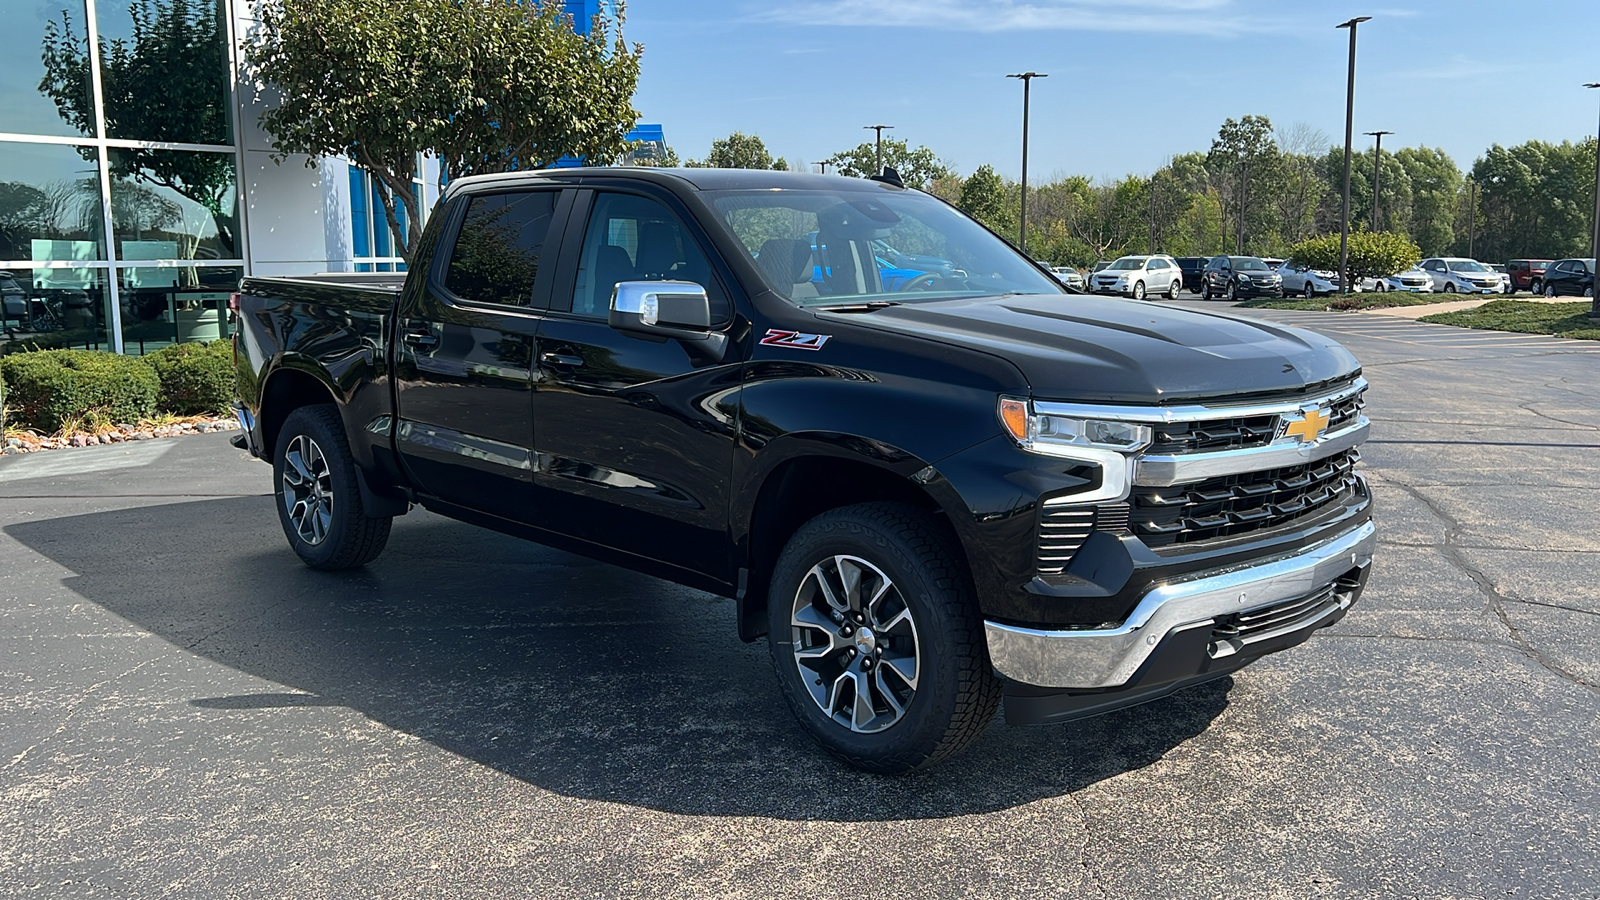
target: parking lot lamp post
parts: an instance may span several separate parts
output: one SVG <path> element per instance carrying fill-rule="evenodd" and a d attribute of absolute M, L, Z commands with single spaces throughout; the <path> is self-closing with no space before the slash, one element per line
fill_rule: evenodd
<path fill-rule="evenodd" d="M 881 146 L 883 130 L 893 130 L 893 125 L 874 125 L 864 126 L 864 130 L 874 130 L 876 133 L 875 156 L 875 170 L 874 174 L 882 174 L 883 168 Z"/>
<path fill-rule="evenodd" d="M 1381 175 L 1381 147 L 1382 137 L 1394 133 L 1381 130 L 1365 133 L 1370 136 L 1374 136 L 1376 140 L 1373 182 L 1372 230 L 1376 232 L 1380 230 L 1379 199 L 1379 191 Z"/>
<path fill-rule="evenodd" d="M 1354 17 L 1336 27 L 1348 28 L 1350 33 L 1347 90 L 1347 101 L 1344 148 L 1343 195 L 1341 218 L 1341 231 L 1339 276 L 1342 284 L 1348 283 L 1348 253 L 1351 163 L 1353 120 L 1353 100 L 1354 96 L 1357 26 L 1372 17 Z"/>
<path fill-rule="evenodd" d="M 1595 215 L 1593 226 L 1591 249 L 1591 256 L 1600 257 L 1600 131 L 1597 131 L 1596 177 Z M 1600 82 L 1583 84 L 1584 88 L 1595 89 L 1600 89 Z"/>
<path fill-rule="evenodd" d="M 826 174 L 827 168 L 830 163 L 824 162 L 817 163 L 820 169 L 819 174 Z"/>
<path fill-rule="evenodd" d="M 1024 94 L 1022 144 L 1022 162 L 1019 237 L 1019 249 L 1026 253 L 1026 216 L 1028 144 L 1029 121 L 1029 95 L 1032 78 L 1049 76 L 1046 74 L 1029 71 L 1024 73 L 1009 74 L 1005 77 L 1020 79 L 1024 86 Z"/>
<path fill-rule="evenodd" d="M 1476 211 L 1476 181 L 1469 181 L 1469 237 L 1468 258 L 1475 259 L 1474 247 L 1475 241 Z"/>

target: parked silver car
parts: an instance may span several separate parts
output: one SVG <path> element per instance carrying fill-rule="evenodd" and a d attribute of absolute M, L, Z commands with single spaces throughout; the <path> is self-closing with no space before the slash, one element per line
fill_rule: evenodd
<path fill-rule="evenodd" d="M 1340 290 L 1340 277 L 1331 271 L 1314 269 L 1293 259 L 1289 259 L 1280 263 L 1275 269 L 1282 279 L 1282 287 L 1285 295 L 1298 294 L 1308 299 L 1318 295 L 1335 293 Z"/>
<path fill-rule="evenodd" d="M 1382 292 L 1395 291 L 1419 293 L 1433 292 L 1432 280 L 1429 273 L 1415 266 L 1406 270 L 1380 278 L 1369 278 L 1362 282 L 1362 290 Z"/>
<path fill-rule="evenodd" d="M 1169 299 L 1176 300 L 1182 289 L 1182 271 L 1172 257 L 1163 255 L 1121 257 L 1093 276 L 1091 291 L 1095 293 L 1108 293 L 1131 297 L 1137 301 L 1152 295 L 1164 295 Z"/>
<path fill-rule="evenodd" d="M 1064 285 L 1083 291 L 1085 287 L 1083 276 L 1074 268 L 1069 266 L 1055 266 L 1050 268 L 1051 273 Z"/>
<path fill-rule="evenodd" d="M 1502 285 L 1500 275 L 1485 265 L 1475 260 L 1460 258 L 1431 258 L 1421 261 L 1418 267 L 1428 274 L 1435 292 L 1454 293 L 1500 293 Z"/>

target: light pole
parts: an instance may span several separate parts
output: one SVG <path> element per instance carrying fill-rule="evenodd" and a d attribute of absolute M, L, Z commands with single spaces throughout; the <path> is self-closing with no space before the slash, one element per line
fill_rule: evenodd
<path fill-rule="evenodd" d="M 816 164 L 821 168 L 819 174 L 826 174 L 827 166 L 830 164 L 827 162 L 820 162 Z"/>
<path fill-rule="evenodd" d="M 1024 86 L 1021 193 L 1019 233 L 1019 248 L 1026 255 L 1026 222 L 1027 170 L 1029 119 L 1029 96 L 1032 78 L 1048 77 L 1047 74 L 1030 71 L 1016 74 L 1009 74 L 1005 77 L 1020 79 Z"/>
<path fill-rule="evenodd" d="M 1469 249 L 1469 258 L 1475 259 L 1474 247 L 1475 239 L 1476 213 L 1476 181 L 1469 181 Z"/>
<path fill-rule="evenodd" d="M 1372 231 L 1376 232 L 1380 230 L 1379 201 L 1379 190 L 1381 175 L 1381 142 L 1383 136 L 1393 134 L 1392 131 L 1378 131 L 1364 133 L 1370 136 L 1374 136 L 1376 140 L 1373 185 Z"/>
<path fill-rule="evenodd" d="M 1338 25 L 1337 28 L 1348 28 L 1350 33 L 1344 153 L 1343 200 L 1341 219 L 1340 269 L 1338 274 L 1342 284 L 1348 284 L 1348 252 L 1351 161 L 1352 143 L 1357 27 L 1361 22 L 1369 21 L 1371 17 L 1355 17 Z"/>
<path fill-rule="evenodd" d="M 876 172 L 873 174 L 881 174 L 883 170 L 881 147 L 882 135 L 882 130 L 892 130 L 894 126 L 880 124 L 876 125 L 863 126 L 865 130 L 874 130 L 876 134 L 875 161 Z"/>
<path fill-rule="evenodd" d="M 1600 257 L 1600 143 L 1597 143 L 1596 162 L 1596 182 L 1595 219 L 1593 225 L 1591 252 L 1592 256 Z M 1600 82 L 1583 84 L 1584 88 L 1595 89 L 1600 89 Z M 1600 300 L 1597 300 L 1596 310 L 1600 312 Z M 1600 131 L 1597 131 L 1597 142 L 1600 142 Z"/>

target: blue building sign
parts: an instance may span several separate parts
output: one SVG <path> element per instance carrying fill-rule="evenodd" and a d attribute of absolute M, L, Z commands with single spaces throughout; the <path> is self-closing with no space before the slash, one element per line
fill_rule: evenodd
<path fill-rule="evenodd" d="M 626 136 L 627 140 L 642 143 L 629 157 L 628 161 L 636 164 L 664 158 L 666 148 L 662 125 L 640 123 Z M 564 12 L 571 17 L 574 29 L 579 34 L 588 34 L 594 17 L 601 9 L 602 0 L 564 0 Z M 564 156 L 554 166 L 558 168 L 577 167 L 586 164 L 583 160 Z"/>

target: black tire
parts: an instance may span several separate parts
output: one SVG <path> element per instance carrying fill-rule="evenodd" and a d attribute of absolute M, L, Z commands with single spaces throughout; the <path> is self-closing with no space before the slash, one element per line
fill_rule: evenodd
<path fill-rule="evenodd" d="M 1233 303 L 1238 301 L 1238 293 L 1236 284 L 1230 281 L 1230 282 L 1226 291 L 1225 298 L 1228 302 Z"/>
<path fill-rule="evenodd" d="M 782 693 L 804 728 L 825 750 L 855 768 L 881 774 L 902 774 L 930 767 L 961 750 L 987 727 L 1001 699 L 1001 687 L 988 656 L 984 628 L 958 546 L 930 515 L 902 503 L 874 502 L 827 511 L 803 525 L 788 542 L 774 569 L 769 598 L 769 645 Z M 852 562 L 858 587 L 889 581 L 889 590 L 868 611 L 910 621 L 909 642 L 915 686 L 897 698 L 899 709 L 879 702 L 885 686 L 903 688 L 907 635 L 882 628 L 875 637 L 883 641 L 873 676 L 853 672 L 872 652 L 875 617 L 857 620 L 868 627 L 850 631 L 851 618 L 835 616 L 816 580 L 839 569 L 841 557 Z M 858 724 L 854 687 L 866 678 L 877 678 L 878 693 L 868 688 L 872 717 Z M 848 723 L 823 710 L 838 708 L 850 699 Z M 898 667 L 880 654 L 892 642 L 899 650 Z M 806 668 L 796 659 L 798 650 L 810 650 Z M 796 622 L 799 616 L 827 627 Z"/>
<path fill-rule="evenodd" d="M 1535 279 L 1530 282 L 1530 292 L 1537 295 L 1543 294 L 1543 286 L 1540 280 Z"/>
<path fill-rule="evenodd" d="M 1453 294 L 1457 292 L 1456 285 L 1452 282 L 1446 282 L 1444 293 Z"/>
<path fill-rule="evenodd" d="M 1213 298 L 1209 286 L 1209 282 L 1203 282 L 1199 292 L 1203 301 L 1209 301 Z"/>
<path fill-rule="evenodd" d="M 293 550 L 311 568 L 330 571 L 358 568 L 381 554 L 391 531 L 392 518 L 367 515 L 357 480 L 354 462 L 337 409 L 331 405 L 314 405 L 293 410 L 281 428 L 273 455 L 274 493 L 280 523 Z"/>
<path fill-rule="evenodd" d="M 1551 298 L 1558 296 L 1555 287 L 1546 283 L 1544 286 L 1544 297 Z"/>
<path fill-rule="evenodd" d="M 1303 288 L 1303 295 L 1304 299 L 1310 300 L 1315 298 L 1315 291 L 1312 283 L 1309 279 L 1305 281 Z"/>
<path fill-rule="evenodd" d="M 1174 281 L 1170 286 L 1167 294 L 1167 298 L 1172 301 L 1178 300 L 1181 292 L 1181 281 Z"/>
<path fill-rule="evenodd" d="M 1137 301 L 1141 301 L 1145 299 L 1146 295 L 1146 290 L 1143 280 L 1135 282 L 1132 292 L 1132 298 Z"/>

